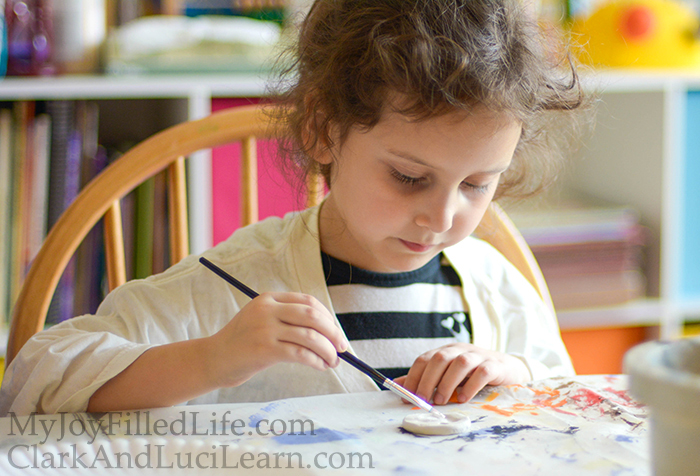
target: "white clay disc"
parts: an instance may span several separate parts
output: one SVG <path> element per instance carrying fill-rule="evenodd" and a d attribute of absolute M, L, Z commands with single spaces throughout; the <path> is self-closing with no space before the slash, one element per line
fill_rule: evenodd
<path fill-rule="evenodd" d="M 469 417 L 460 413 L 447 413 L 444 417 L 433 414 L 435 413 L 418 412 L 407 415 L 404 419 L 402 426 L 405 430 L 416 434 L 427 435 L 448 435 L 465 433 L 469 428 L 471 423 Z"/>

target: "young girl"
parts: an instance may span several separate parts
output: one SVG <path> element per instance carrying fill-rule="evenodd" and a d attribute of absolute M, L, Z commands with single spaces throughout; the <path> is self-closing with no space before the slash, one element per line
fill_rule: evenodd
<path fill-rule="evenodd" d="M 158 276 L 128 283 L 108 295 L 95 316 L 77 317 L 36 335 L 27 343 L 7 371 L 0 395 L 0 413 L 103 411 L 197 403 L 260 401 L 308 395 L 379 390 L 372 380 L 338 359 L 337 352 L 349 349 L 426 400 L 443 405 L 456 389 L 460 403 L 469 400 L 485 385 L 511 384 L 573 372 L 554 317 L 525 278 L 489 245 L 470 237 L 494 196 L 531 192 L 531 175 L 542 181 L 542 168 L 552 163 L 554 152 L 545 147 L 549 136 L 542 126 L 552 115 L 563 121 L 582 101 L 574 68 L 547 51 L 531 14 L 515 0 L 316 0 L 301 27 L 295 62 L 279 100 L 281 120 L 290 127 L 283 155 L 292 170 L 323 173 L 330 191 L 320 206 L 242 229 L 203 255 L 263 295 L 252 301 L 201 265 L 193 255 Z"/>

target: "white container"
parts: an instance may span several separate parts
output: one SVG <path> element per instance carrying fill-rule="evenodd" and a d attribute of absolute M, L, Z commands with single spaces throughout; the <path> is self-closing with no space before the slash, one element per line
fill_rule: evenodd
<path fill-rule="evenodd" d="M 53 0 L 53 7 L 55 59 L 62 73 L 86 73 L 93 72 L 99 67 L 99 54 L 100 48 L 106 36 L 106 0 Z"/>
<path fill-rule="evenodd" d="M 652 463 L 655 476 L 687 476 L 700 475 L 700 339 L 695 338 L 666 342 L 650 342 L 639 345 L 627 352 L 624 359 L 624 370 L 630 377 L 630 393 L 650 407 Z"/>

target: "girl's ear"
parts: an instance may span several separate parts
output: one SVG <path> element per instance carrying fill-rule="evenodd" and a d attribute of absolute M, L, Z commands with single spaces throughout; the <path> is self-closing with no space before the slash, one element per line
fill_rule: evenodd
<path fill-rule="evenodd" d="M 306 119 L 301 131 L 304 147 L 308 155 L 323 168 L 332 165 L 334 158 L 333 149 L 336 142 L 336 129 L 323 110 L 318 99 L 317 93 L 310 93 L 305 96 L 304 102 L 305 114 Z"/>
<path fill-rule="evenodd" d="M 320 165 L 328 165 L 332 164 L 334 158 L 333 149 L 336 142 L 335 133 L 335 129 L 326 119 L 322 113 L 318 112 L 310 116 L 302 130 L 302 138 L 309 156 Z"/>

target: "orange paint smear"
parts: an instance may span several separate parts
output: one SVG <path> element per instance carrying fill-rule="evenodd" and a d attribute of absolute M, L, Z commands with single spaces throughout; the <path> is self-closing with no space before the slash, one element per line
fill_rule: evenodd
<path fill-rule="evenodd" d="M 481 405 L 481 408 L 504 416 L 511 416 L 516 413 L 523 412 L 530 412 L 533 414 L 538 414 L 532 411 L 539 409 L 536 405 L 520 403 L 517 403 L 509 407 L 505 408 L 494 405 L 489 405 L 487 404 Z"/>
<path fill-rule="evenodd" d="M 557 412 L 570 415 L 576 414 L 559 409 L 567 403 L 567 399 L 561 396 L 560 391 L 546 387 L 542 389 L 534 389 L 517 384 L 508 387 L 515 388 L 526 388 L 534 393 L 539 397 L 546 397 L 544 398 L 536 398 L 532 404 L 517 403 L 509 407 L 501 407 L 493 405 L 481 405 L 481 408 L 505 416 L 511 416 L 516 413 L 523 412 L 529 412 L 533 415 L 538 415 L 536 410 L 544 408 L 548 408 Z M 492 401 L 498 396 L 498 392 L 494 392 L 487 397 L 487 401 Z"/>
<path fill-rule="evenodd" d="M 481 405 L 481 408 L 504 416 L 511 416 L 516 412 L 500 408 L 500 407 L 493 405 L 483 404 L 485 405 Z"/>
<path fill-rule="evenodd" d="M 497 392 L 492 392 L 486 399 L 485 401 L 488 402 L 490 402 L 497 398 L 500 394 Z"/>

